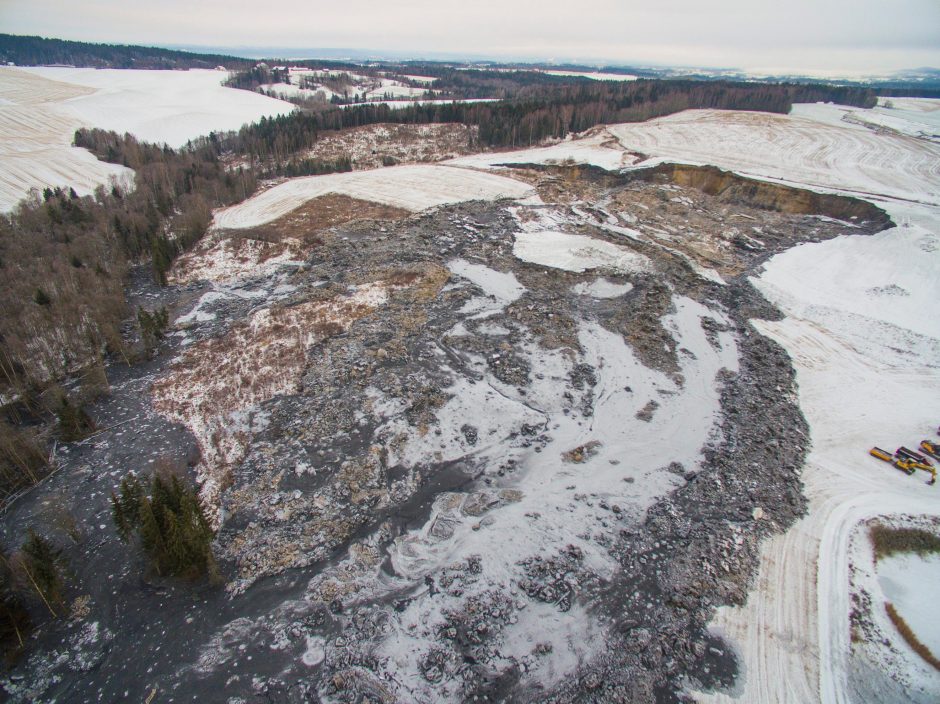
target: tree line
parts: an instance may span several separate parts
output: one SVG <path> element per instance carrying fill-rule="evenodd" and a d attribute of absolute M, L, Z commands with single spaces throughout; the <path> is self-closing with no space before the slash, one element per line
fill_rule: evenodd
<path fill-rule="evenodd" d="M 17 65 L 51 65 L 60 64 L 87 67 L 129 69 L 185 69 L 194 68 L 213 69 L 221 65 L 231 69 L 245 69 L 255 64 L 252 60 L 224 55 L 212 54 L 200 54 L 183 51 L 140 46 L 91 43 L 21 35 L 0 34 L 0 60 L 4 63 L 11 62 Z"/>
<path fill-rule="evenodd" d="M 395 108 L 380 104 L 355 106 L 342 109 L 299 111 L 287 115 L 264 119 L 222 139 L 226 149 L 249 157 L 250 162 L 286 164 L 294 154 L 311 148 L 323 132 L 380 123 L 426 124 L 431 123 L 459 123 L 478 126 L 480 145 L 492 147 L 515 147 L 535 145 L 547 138 L 562 138 L 570 132 L 580 132 L 600 124 L 641 121 L 693 108 L 752 110 L 786 114 L 794 102 L 829 101 L 861 107 L 873 107 L 876 102 L 875 92 L 866 88 L 803 84 L 771 84 L 716 81 L 641 80 L 630 82 L 612 82 L 586 81 L 556 84 L 551 78 L 534 77 L 530 86 L 519 90 L 512 100 L 481 103 L 438 102 Z M 476 78 L 471 76 L 468 97 L 476 92 L 477 80 L 490 82 L 490 77 Z M 457 90 L 453 81 L 443 84 Z M 488 72 L 457 72 L 482 74 Z"/>

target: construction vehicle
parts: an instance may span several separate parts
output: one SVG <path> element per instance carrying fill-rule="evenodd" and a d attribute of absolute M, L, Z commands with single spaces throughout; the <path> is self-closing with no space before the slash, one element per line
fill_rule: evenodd
<path fill-rule="evenodd" d="M 935 459 L 940 460 L 940 443 L 934 443 L 924 439 L 920 444 L 920 448 L 929 455 Z"/>
<path fill-rule="evenodd" d="M 895 458 L 900 461 L 905 462 L 911 469 L 911 473 L 915 470 L 921 470 L 931 474 L 931 479 L 927 482 L 930 486 L 936 483 L 937 473 L 931 462 L 924 456 L 905 447 L 901 447 L 896 450 Z"/>
<path fill-rule="evenodd" d="M 874 446 L 869 452 L 873 456 L 892 465 L 896 468 L 910 475 L 914 474 L 915 468 L 910 460 L 893 456 L 885 450 Z"/>
<path fill-rule="evenodd" d="M 925 456 L 906 447 L 903 446 L 896 449 L 895 456 L 902 457 L 927 466 L 932 466 L 932 462 Z"/>

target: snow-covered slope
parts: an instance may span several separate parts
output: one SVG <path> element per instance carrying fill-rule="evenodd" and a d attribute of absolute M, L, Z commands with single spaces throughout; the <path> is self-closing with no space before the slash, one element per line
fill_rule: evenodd
<path fill-rule="evenodd" d="M 794 104 L 790 114 L 839 125 L 856 125 L 864 129 L 889 130 L 901 134 L 933 141 L 940 141 L 940 100 L 917 98 L 882 98 L 874 109 L 864 109 L 826 103 L 804 104 Z"/>
<path fill-rule="evenodd" d="M 577 139 L 569 139 L 550 146 L 521 150 L 497 152 L 488 152 L 461 157 L 448 162 L 455 165 L 468 166 L 479 168 L 494 168 L 504 164 L 546 164 L 570 162 L 593 165 L 609 170 L 616 170 L 635 164 L 640 157 L 623 149 L 612 135 L 605 130 L 600 130 L 587 136 Z"/>
<path fill-rule="evenodd" d="M 445 166 L 429 165 L 407 165 L 374 170 L 306 177 L 293 179 L 229 208 L 216 212 L 214 224 L 218 228 L 249 228 L 272 221 L 314 198 L 331 193 L 339 194 L 414 211 L 418 211 L 439 205 L 479 199 L 520 198 L 531 194 L 534 189 L 525 183 L 498 175 Z"/>
<path fill-rule="evenodd" d="M 88 151 L 71 147 L 74 132 L 81 127 L 97 127 L 131 133 L 143 140 L 167 143 L 174 147 L 215 130 L 230 130 L 261 118 L 291 112 L 293 105 L 257 94 L 223 87 L 220 83 L 228 74 L 217 71 L 160 71 L 1 67 L 0 76 L 0 210 L 10 210 L 32 188 L 51 186 L 71 186 L 84 195 L 114 177 L 130 180 L 130 169 L 97 161 Z"/>
<path fill-rule="evenodd" d="M 940 204 L 940 145 L 897 134 L 884 134 L 804 117 L 738 111 L 692 110 L 642 123 L 632 123 L 610 126 L 610 131 L 619 138 L 624 147 L 662 160 L 715 165 L 748 175 L 783 181 L 812 188 L 875 195 Z"/>
<path fill-rule="evenodd" d="M 598 72 L 580 71 L 552 70 L 546 70 L 544 73 L 555 76 L 568 77 L 581 77 L 604 81 L 636 81 L 638 76 L 626 74 Z"/>
<path fill-rule="evenodd" d="M 191 139 L 215 131 L 235 130 L 262 117 L 286 114 L 294 109 L 293 105 L 251 92 L 224 87 L 220 83 L 228 76 L 227 72 L 206 70 L 172 71 L 74 69 L 51 67 L 22 69 L 35 75 L 94 89 L 93 93 L 65 101 L 60 110 L 85 124 L 121 132 L 130 132 L 143 141 L 164 142 L 175 149 Z"/>
<path fill-rule="evenodd" d="M 33 188 L 41 189 L 47 186 L 72 186 L 81 195 L 89 194 L 97 185 L 108 183 L 111 178 L 129 179 L 133 172 L 121 166 L 100 162 L 86 150 L 72 147 L 71 142 L 75 130 L 83 124 L 58 109 L 58 104 L 93 93 L 91 89 L 35 76 L 9 68 L 0 68 L 0 210 L 9 211 Z"/>

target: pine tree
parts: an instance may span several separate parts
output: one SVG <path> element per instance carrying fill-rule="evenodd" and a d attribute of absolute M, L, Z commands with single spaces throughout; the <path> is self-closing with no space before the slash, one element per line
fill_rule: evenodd
<path fill-rule="evenodd" d="M 21 651 L 25 644 L 25 637 L 30 630 L 31 624 L 26 606 L 16 586 L 13 572 L 10 566 L 11 564 L 4 551 L 0 550 L 0 650 L 5 660 L 9 662 Z"/>
<path fill-rule="evenodd" d="M 112 516 L 120 538 L 123 542 L 127 542 L 131 534 L 140 523 L 140 510 L 143 497 L 143 489 L 139 479 L 134 475 L 129 475 L 121 481 L 121 493 L 119 497 L 115 492 L 111 493 Z"/>
<path fill-rule="evenodd" d="M 170 473 L 156 473 L 151 480 L 149 497 L 144 494 L 143 485 L 136 477 L 129 476 L 122 481 L 120 496 L 113 492 L 111 499 L 113 518 L 119 537 L 126 542 L 132 533 L 137 533 L 141 546 L 151 559 L 157 574 L 169 576 L 197 577 L 207 574 L 214 577 L 216 568 L 211 546 L 213 532 L 200 504 L 194 488 L 184 483 L 177 475 Z"/>
<path fill-rule="evenodd" d="M 69 442 L 80 440 L 94 430 L 95 424 L 81 406 L 72 405 L 64 394 L 61 399 L 57 415 L 59 420 L 60 428 L 60 435 L 63 440 Z"/>
<path fill-rule="evenodd" d="M 64 582 L 61 575 L 60 568 L 62 551 L 53 547 L 51 543 L 30 529 L 26 541 L 21 548 L 18 563 L 26 581 L 40 598 L 52 615 L 58 617 L 57 608 L 64 607 Z"/>

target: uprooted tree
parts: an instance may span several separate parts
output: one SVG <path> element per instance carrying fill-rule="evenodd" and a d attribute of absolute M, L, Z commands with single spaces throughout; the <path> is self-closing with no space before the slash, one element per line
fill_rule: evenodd
<path fill-rule="evenodd" d="M 119 536 L 123 542 L 129 542 L 135 535 L 160 576 L 174 576 L 194 579 L 204 576 L 215 577 L 217 570 L 211 545 L 214 534 L 193 487 L 183 482 L 177 475 L 167 472 L 156 472 L 150 481 L 148 497 L 146 483 L 135 475 L 129 475 L 122 480 L 119 494 L 112 492 L 111 499 L 113 519 Z"/>

